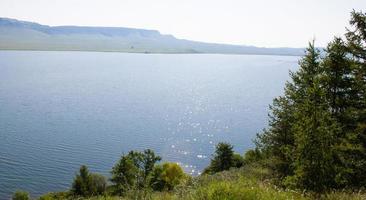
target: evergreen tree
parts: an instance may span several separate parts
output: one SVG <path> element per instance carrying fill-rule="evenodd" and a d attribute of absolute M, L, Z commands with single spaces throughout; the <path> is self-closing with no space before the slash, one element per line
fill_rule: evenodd
<path fill-rule="evenodd" d="M 342 146 L 343 150 L 342 159 L 348 173 L 345 173 L 342 180 L 346 179 L 346 182 L 354 186 L 366 186 L 366 15 L 365 13 L 353 11 L 351 15 L 350 25 L 352 26 L 346 34 L 347 44 L 347 50 L 351 57 L 354 65 L 352 71 L 354 82 L 352 86 L 352 96 L 353 104 L 352 115 L 356 128 L 346 135 L 345 141 Z"/>
<path fill-rule="evenodd" d="M 299 63 L 300 69 L 295 72 L 290 72 L 291 81 L 286 84 L 284 95 L 275 99 L 271 108 L 269 127 L 257 136 L 256 143 L 257 147 L 273 169 L 275 173 L 284 183 L 315 191 L 321 191 L 329 188 L 342 187 L 361 187 L 366 185 L 366 14 L 353 11 L 350 23 L 352 28 L 348 30 L 345 41 L 337 37 L 326 47 L 324 60 L 321 59 L 313 43 L 309 45 L 305 55 Z"/>
<path fill-rule="evenodd" d="M 261 153 L 265 155 L 269 160 L 267 164 L 275 173 L 276 176 L 281 180 L 288 175 L 293 175 L 293 169 L 292 165 L 294 144 L 294 137 L 293 133 L 292 128 L 294 121 L 293 111 L 294 111 L 293 101 L 287 96 L 281 96 L 273 100 L 273 105 L 270 106 L 269 124 L 269 128 L 265 130 L 260 134 L 257 134 L 257 137 L 255 141 L 257 147 L 257 151 L 261 149 Z M 287 83 L 287 88 L 291 87 L 291 83 Z M 287 91 L 290 89 L 285 89 Z"/>
<path fill-rule="evenodd" d="M 357 91 L 355 88 L 355 77 L 353 73 L 354 68 L 354 64 L 350 58 L 345 42 L 339 38 L 335 38 L 332 42 L 328 44 L 326 51 L 326 55 L 322 63 L 322 65 L 324 72 L 322 83 L 326 91 L 327 102 L 333 117 L 338 123 L 341 129 L 336 137 L 337 143 L 335 147 L 336 155 L 335 161 L 336 171 L 336 175 L 335 182 L 337 183 L 337 187 L 341 187 L 353 185 L 351 178 L 353 173 L 350 159 L 354 153 L 355 147 L 348 138 L 354 134 L 357 128 L 356 111 L 355 106 L 358 98 Z"/>
<path fill-rule="evenodd" d="M 294 175 L 288 177 L 290 184 L 294 184 L 302 188 L 317 191 L 321 191 L 334 186 L 335 169 L 334 168 L 334 153 L 335 137 L 338 131 L 337 124 L 331 116 L 330 112 L 324 104 L 326 102 L 321 98 L 324 98 L 324 92 L 321 90 L 320 85 L 316 79 L 313 85 L 309 89 L 308 93 L 309 97 L 305 99 L 303 103 L 299 105 L 295 115 L 296 121 L 294 124 L 295 145 L 294 164 Z"/>
<path fill-rule="evenodd" d="M 84 165 L 83 165 L 80 167 L 79 174 L 77 174 L 73 182 L 71 191 L 74 195 L 81 196 L 90 196 L 91 194 L 91 177 L 88 168 Z"/>
<path fill-rule="evenodd" d="M 334 168 L 334 153 L 335 137 L 338 131 L 337 123 L 332 117 L 330 112 L 326 103 L 326 94 L 324 90 L 321 86 L 321 81 L 324 69 L 320 67 L 319 51 L 314 47 L 314 43 L 310 43 L 306 54 L 300 62 L 300 70 L 292 75 L 293 83 L 292 98 L 295 103 L 294 121 L 292 130 L 294 134 L 294 175 L 287 178 L 287 181 L 303 188 L 318 191 L 334 186 L 333 182 L 335 173 Z"/>
<path fill-rule="evenodd" d="M 352 126 L 350 117 L 347 112 L 352 105 L 352 97 L 355 97 L 352 94 L 352 85 L 354 81 L 352 74 L 352 67 L 351 60 L 347 57 L 347 53 L 345 44 L 341 38 L 336 38 L 330 43 L 329 43 L 326 49 L 326 55 L 321 64 L 324 71 L 323 79 L 322 80 L 322 84 L 326 91 L 326 98 L 329 106 L 331 110 L 333 116 L 338 122 L 347 126 L 347 127 Z"/>
<path fill-rule="evenodd" d="M 314 47 L 314 43 L 310 43 L 305 56 L 299 61 L 300 69 L 296 72 L 290 72 L 292 82 L 287 83 L 285 89 L 285 95 L 274 100 L 273 106 L 271 106 L 270 127 L 257 137 L 257 146 L 269 159 L 274 170 L 281 180 L 284 179 L 284 183 L 293 185 L 312 190 L 322 190 L 334 185 L 335 170 L 333 165 L 334 163 L 334 149 L 335 141 L 334 137 L 338 132 L 338 127 L 336 122 L 333 118 L 326 100 L 326 93 L 321 83 L 323 78 L 324 70 L 320 65 L 320 60 L 319 51 Z"/>
<path fill-rule="evenodd" d="M 230 168 L 235 166 L 236 162 L 235 161 L 234 155 L 233 146 L 228 143 L 218 143 L 216 146 L 216 148 L 214 156 L 210 164 L 204 171 L 204 173 L 214 173 L 219 172 L 230 169 Z"/>

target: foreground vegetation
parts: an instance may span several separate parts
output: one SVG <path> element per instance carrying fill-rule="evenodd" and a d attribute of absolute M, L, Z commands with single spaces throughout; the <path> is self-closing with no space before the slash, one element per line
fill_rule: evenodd
<path fill-rule="evenodd" d="M 255 140 L 256 148 L 247 152 L 242 156 L 233 152 L 233 146 L 227 143 L 219 143 L 209 165 L 200 177 L 189 177 L 177 163 L 158 163 L 162 159 L 149 149 L 142 152 L 131 151 L 121 157 L 111 171 L 110 185 L 103 176 L 89 172 L 86 166 L 81 167 L 73 182 L 70 191 L 58 193 L 51 193 L 40 197 L 41 200 L 64 199 L 215 199 L 264 199 L 342 199 L 357 200 L 366 199 L 366 195 L 363 191 L 366 186 L 366 14 L 359 12 L 352 12 L 351 24 L 352 28 L 346 33 L 345 39 L 335 38 L 328 46 L 323 57 L 311 42 L 301 62 L 299 71 L 290 73 L 292 80 L 286 84 L 284 95 L 275 99 L 271 108 L 269 128 L 260 133 Z M 28 193 L 16 192 L 13 199 L 28 199 Z"/>
<path fill-rule="evenodd" d="M 39 200 L 59 200 L 63 199 L 96 200 L 133 200 L 137 199 L 156 200 L 222 200 L 235 200 L 239 199 L 248 200 L 270 200 L 274 199 L 279 200 L 300 199 L 298 200 L 314 199 L 335 200 L 335 199 L 358 200 L 362 200 L 366 198 L 366 194 L 362 190 L 356 191 L 349 190 L 337 191 L 337 190 L 320 193 L 298 190 L 292 190 L 277 186 L 275 179 L 276 174 L 263 163 L 264 159 L 257 159 L 260 154 L 252 150 L 248 151 L 244 156 L 234 153 L 233 148 L 229 143 L 219 143 L 216 147 L 216 151 L 209 166 L 205 170 L 204 174 L 197 177 L 191 177 L 185 174 L 179 166 L 174 163 L 154 164 L 150 173 L 145 174 L 144 167 L 139 170 L 134 164 L 130 165 L 121 164 L 127 160 L 134 158 L 141 158 L 146 156 L 154 159 L 144 159 L 147 160 L 161 160 L 150 149 L 143 152 L 139 152 L 131 151 L 128 155 L 123 155 L 112 171 L 112 184 L 108 185 L 105 178 L 100 175 L 89 172 L 86 166 L 81 166 L 79 173 L 75 177 L 70 191 L 49 193 L 40 197 Z M 29 200 L 29 195 L 25 192 L 17 191 L 12 198 L 15 200 Z M 124 171 L 119 171 L 121 166 L 125 166 Z M 116 177 L 121 178 L 116 181 Z"/>

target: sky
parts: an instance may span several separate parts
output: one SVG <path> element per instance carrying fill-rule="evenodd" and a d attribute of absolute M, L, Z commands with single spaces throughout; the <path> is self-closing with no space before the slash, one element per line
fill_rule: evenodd
<path fill-rule="evenodd" d="M 230 0 L 0 0 L 0 17 L 5 17 L 36 22 L 52 26 L 61 25 L 110 26 L 152 29 L 157 30 L 164 34 L 171 34 L 178 38 L 198 41 L 267 47 L 306 47 L 309 41 L 315 38 L 316 46 L 324 46 L 335 36 L 342 36 L 349 21 L 351 9 L 366 11 L 366 0 Z"/>

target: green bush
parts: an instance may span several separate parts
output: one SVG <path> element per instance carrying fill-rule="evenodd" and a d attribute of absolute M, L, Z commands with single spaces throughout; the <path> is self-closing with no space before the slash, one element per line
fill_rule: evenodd
<path fill-rule="evenodd" d="M 107 185 L 107 180 L 103 175 L 95 173 L 91 173 L 90 175 L 91 179 L 91 191 L 93 195 L 101 195 L 105 193 Z"/>
<path fill-rule="evenodd" d="M 159 191 L 168 190 L 172 190 L 178 185 L 182 183 L 186 177 L 185 173 L 179 165 L 175 163 L 165 163 L 161 165 L 156 165 L 153 171 L 151 179 L 151 187 L 155 190 Z"/>
<path fill-rule="evenodd" d="M 40 197 L 39 196 L 39 200 L 61 200 L 70 199 L 70 193 L 68 192 L 51 192 L 46 194 L 45 194 Z"/>
<path fill-rule="evenodd" d="M 12 197 L 12 200 L 29 200 L 29 198 L 30 200 L 29 193 L 25 191 L 21 191 L 19 190 L 15 192 Z"/>

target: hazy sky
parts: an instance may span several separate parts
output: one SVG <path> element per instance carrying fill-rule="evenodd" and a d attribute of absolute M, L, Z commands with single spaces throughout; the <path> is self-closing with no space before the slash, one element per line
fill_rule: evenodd
<path fill-rule="evenodd" d="M 0 16 L 32 21 L 50 25 L 77 25 L 100 26 L 113 26 L 155 29 L 165 34 L 171 34 L 179 38 L 210 42 L 251 45 L 273 47 L 287 46 L 292 47 L 301 47 L 306 46 L 308 41 L 315 37 L 317 46 L 323 46 L 335 35 L 343 34 L 348 23 L 350 10 L 354 9 L 366 11 L 366 0 L 245 0 L 0 0 Z"/>

